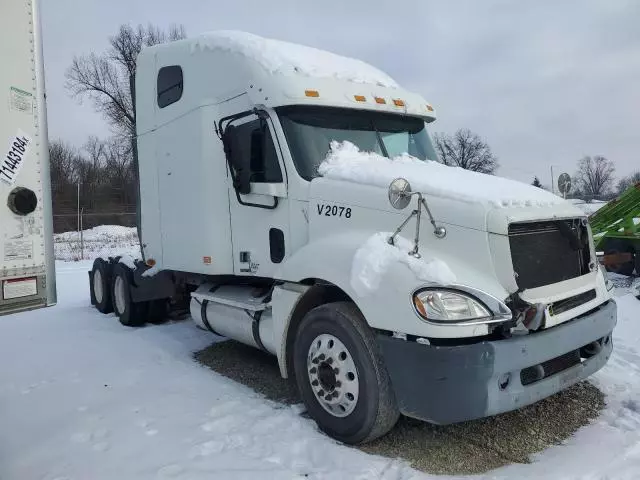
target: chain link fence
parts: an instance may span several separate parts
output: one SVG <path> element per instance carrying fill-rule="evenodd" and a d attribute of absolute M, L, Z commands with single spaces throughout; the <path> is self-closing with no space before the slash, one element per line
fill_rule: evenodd
<path fill-rule="evenodd" d="M 136 209 L 134 204 L 121 202 L 121 189 L 103 189 L 97 194 L 89 189 L 77 185 L 74 192 L 68 185 L 63 196 L 54 185 L 53 206 L 54 250 L 56 260 L 73 261 L 92 260 L 98 257 L 105 257 L 125 254 L 139 257 L 139 242 L 136 227 Z M 71 193 L 75 193 L 75 197 Z"/>

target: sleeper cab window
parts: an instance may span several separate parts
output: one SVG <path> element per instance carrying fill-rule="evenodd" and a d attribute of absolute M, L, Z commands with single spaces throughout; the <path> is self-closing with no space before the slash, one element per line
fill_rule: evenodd
<path fill-rule="evenodd" d="M 178 101 L 182 97 L 183 91 L 183 74 L 181 66 L 173 65 L 175 66 L 166 66 L 161 68 L 158 73 L 157 80 L 157 103 L 160 108 L 164 108 Z"/>

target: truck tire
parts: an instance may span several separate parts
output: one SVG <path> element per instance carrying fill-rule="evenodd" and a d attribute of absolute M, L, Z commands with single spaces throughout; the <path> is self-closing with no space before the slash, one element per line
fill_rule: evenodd
<path fill-rule="evenodd" d="M 353 444 L 365 443 L 383 435 L 393 428 L 399 417 L 399 412 L 388 375 L 374 335 L 356 306 L 348 302 L 337 302 L 316 307 L 305 316 L 298 329 L 293 349 L 293 363 L 297 385 L 308 412 L 322 430 L 332 437 L 344 443 Z"/>
<path fill-rule="evenodd" d="M 135 327 L 144 325 L 147 314 L 148 302 L 133 303 L 131 296 L 132 272 L 127 266 L 121 263 L 116 263 L 113 269 L 111 288 L 112 301 L 114 310 L 122 325 L 126 326 Z"/>
<path fill-rule="evenodd" d="M 100 258 L 96 258 L 93 264 L 90 287 L 90 291 L 91 299 L 93 304 L 100 313 L 107 314 L 113 312 L 113 309 L 111 293 L 111 287 L 112 265 Z"/>
<path fill-rule="evenodd" d="M 633 255 L 630 261 L 618 264 L 611 265 L 607 265 L 606 270 L 618 274 L 628 276 L 632 275 L 635 267 L 635 263 L 634 257 L 637 257 L 637 252 L 634 256 L 634 249 L 632 243 L 621 239 L 614 239 L 609 240 L 605 245 L 605 255 L 621 253 L 630 253 Z"/>
<path fill-rule="evenodd" d="M 168 303 L 167 299 L 159 299 L 157 300 L 153 300 L 148 302 L 147 316 L 147 322 L 155 324 L 160 324 L 166 321 L 168 312 Z"/>

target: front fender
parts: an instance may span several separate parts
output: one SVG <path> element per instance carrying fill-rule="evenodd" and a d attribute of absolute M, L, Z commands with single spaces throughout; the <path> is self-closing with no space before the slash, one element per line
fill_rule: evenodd
<path fill-rule="evenodd" d="M 411 295 L 417 288 L 427 285 L 434 286 L 418 279 L 406 265 L 398 262 L 392 265 L 383 276 L 378 290 L 368 295 L 362 296 L 358 295 L 351 284 L 351 271 L 354 257 L 356 252 L 373 233 L 370 231 L 350 231 L 346 233 L 325 236 L 311 242 L 297 251 L 283 263 L 276 274 L 276 278 L 296 283 L 309 279 L 316 279 L 331 283 L 346 293 L 358 307 L 371 327 L 391 331 L 395 331 L 416 336 L 455 338 L 483 335 L 489 333 L 486 325 L 448 326 L 431 324 L 424 321 L 414 312 Z M 482 290 L 499 298 L 504 298 L 509 295 L 500 285 L 492 271 L 486 272 L 470 268 L 457 259 L 439 252 L 423 252 L 425 258 L 438 258 L 446 263 L 456 276 L 457 280 L 456 284 L 461 284 Z M 455 284 L 446 286 L 455 288 Z"/>

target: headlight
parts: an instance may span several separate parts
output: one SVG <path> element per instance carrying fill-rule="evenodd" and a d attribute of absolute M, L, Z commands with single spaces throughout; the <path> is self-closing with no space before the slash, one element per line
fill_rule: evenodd
<path fill-rule="evenodd" d="M 415 293 L 413 297 L 413 302 L 416 310 L 420 316 L 429 321 L 442 322 L 453 322 L 466 321 L 492 317 L 492 313 L 482 304 L 477 300 L 470 296 L 457 291 L 443 290 L 423 290 Z"/>

